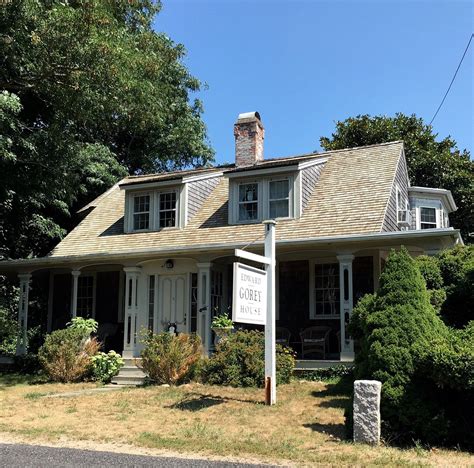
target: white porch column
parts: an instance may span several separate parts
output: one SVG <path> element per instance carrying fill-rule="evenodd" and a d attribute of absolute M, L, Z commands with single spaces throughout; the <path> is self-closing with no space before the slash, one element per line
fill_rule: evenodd
<path fill-rule="evenodd" d="M 123 358 L 135 358 L 137 338 L 138 302 L 138 280 L 140 273 L 140 267 L 124 267 L 125 277 L 125 304 L 124 327 L 124 341 Z"/>
<path fill-rule="evenodd" d="M 20 274 L 18 275 L 20 282 L 19 309 L 18 318 L 20 331 L 17 342 L 16 355 L 22 355 L 26 354 L 28 345 L 27 332 L 27 327 L 29 296 L 30 283 L 31 279 L 31 274 Z"/>
<path fill-rule="evenodd" d="M 77 310 L 78 288 L 78 279 L 81 273 L 81 271 L 77 270 L 72 270 L 71 274 L 73 278 L 72 293 L 71 317 L 73 318 L 77 317 Z"/>
<path fill-rule="evenodd" d="M 198 305 L 198 312 L 197 331 L 202 341 L 205 352 L 209 355 L 212 346 L 211 337 L 212 339 L 211 324 L 212 317 L 211 304 L 211 271 L 212 263 L 208 262 L 206 263 L 197 263 L 198 271 L 198 281 L 197 285 L 198 293 L 197 297 Z"/>
<path fill-rule="evenodd" d="M 349 336 L 347 329 L 353 309 L 353 290 L 352 263 L 355 257 L 350 254 L 346 254 L 342 255 L 338 255 L 337 258 L 339 262 L 339 275 L 340 297 L 340 314 L 341 336 L 341 348 L 340 361 L 352 361 L 354 358 L 354 350 L 353 341 Z"/>

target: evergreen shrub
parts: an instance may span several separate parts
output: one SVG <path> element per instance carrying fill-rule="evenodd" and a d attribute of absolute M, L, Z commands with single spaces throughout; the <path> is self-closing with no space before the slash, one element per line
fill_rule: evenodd
<path fill-rule="evenodd" d="M 252 330 L 241 330 L 232 334 L 225 340 L 219 342 L 214 353 L 205 364 L 203 371 L 203 380 L 210 384 L 225 385 L 236 387 L 264 387 L 265 367 L 265 338 L 263 332 Z M 276 349 L 276 370 L 277 384 L 289 383 L 295 366 L 294 352 L 289 348 L 277 344 Z"/>
<path fill-rule="evenodd" d="M 382 382 L 381 410 L 383 423 L 383 435 L 389 439 L 407 443 L 417 440 L 427 443 L 472 446 L 472 434 L 465 415 L 472 409 L 472 389 L 471 385 L 473 373 L 473 341 L 465 338 L 470 335 L 470 328 L 462 332 L 449 329 L 437 315 L 430 302 L 425 283 L 417 266 L 406 250 L 402 248 L 401 252 L 392 252 L 388 259 L 385 269 L 380 278 L 380 287 L 376 294 L 365 296 L 358 304 L 354 311 L 350 326 L 351 335 L 360 342 L 360 349 L 356 356 L 354 376 L 358 379 L 375 379 Z"/>

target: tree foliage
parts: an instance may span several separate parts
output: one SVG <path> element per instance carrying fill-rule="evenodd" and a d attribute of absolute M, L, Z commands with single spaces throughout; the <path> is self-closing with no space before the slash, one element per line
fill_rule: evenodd
<path fill-rule="evenodd" d="M 189 73 L 183 63 L 185 49 L 164 35 L 153 32 L 152 23 L 161 6 L 160 2 L 149 0 L 77 0 L 66 2 L 58 0 L 20 0 L 1 6 L 0 15 L 0 255 L 15 257 L 43 254 L 72 226 L 71 212 L 111 186 L 126 173 L 142 173 L 207 164 L 214 155 L 206 142 L 206 130 L 201 118 L 202 106 L 199 100 L 190 101 L 190 94 L 200 89 L 201 83 Z"/>
<path fill-rule="evenodd" d="M 412 185 L 447 189 L 451 191 L 458 207 L 457 211 L 450 215 L 451 224 L 455 227 L 461 229 L 465 241 L 473 241 L 471 234 L 474 230 L 474 163 L 470 158 L 470 153 L 466 150 L 460 151 L 455 141 L 449 136 L 437 142 L 438 135 L 433 133 L 432 127 L 424 123 L 422 119 L 414 115 L 408 116 L 398 112 L 394 117 L 361 115 L 337 122 L 335 131 L 330 138 L 324 137 L 320 138 L 320 145 L 327 150 L 331 150 L 375 144 L 391 141 L 404 140 L 409 176 Z"/>

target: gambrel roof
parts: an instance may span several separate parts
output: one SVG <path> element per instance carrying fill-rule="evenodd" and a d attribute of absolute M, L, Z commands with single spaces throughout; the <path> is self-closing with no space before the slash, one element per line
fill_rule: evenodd
<path fill-rule="evenodd" d="M 65 257 L 87 255 L 117 254 L 148 249 L 167 250 L 185 249 L 202 244 L 208 246 L 236 243 L 246 244 L 263 237 L 262 223 L 228 225 L 229 178 L 224 176 L 239 171 L 244 175 L 256 169 L 268 169 L 274 167 L 289 166 L 314 159 L 326 159 L 300 218 L 277 221 L 277 238 L 286 240 L 341 235 L 379 233 L 384 230 L 384 222 L 400 160 L 404 161 L 403 142 L 397 142 L 305 155 L 291 158 L 267 159 L 245 169 L 236 168 L 232 165 L 155 175 L 126 178 L 88 206 L 93 210 L 50 253 L 50 257 Z M 218 178 L 210 194 L 184 227 L 147 232 L 124 233 L 124 206 L 125 194 L 120 186 L 166 179 L 177 179 L 204 172 L 215 173 Z"/>

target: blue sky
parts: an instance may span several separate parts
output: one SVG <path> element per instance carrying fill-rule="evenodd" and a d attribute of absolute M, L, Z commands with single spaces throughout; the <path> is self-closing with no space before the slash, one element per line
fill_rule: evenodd
<path fill-rule="evenodd" d="M 409 0 L 385 1 L 248 0 L 163 0 L 163 10 L 155 21 L 155 29 L 165 33 L 176 42 L 184 44 L 188 52 L 185 62 L 192 74 L 208 84 L 208 89 L 198 94 L 204 105 L 204 116 L 211 144 L 215 150 L 217 163 L 232 162 L 234 158 L 233 125 L 239 112 L 260 111 L 265 128 L 265 157 L 274 157 L 297 154 L 320 149 L 318 137 L 331 135 L 335 122 L 361 113 L 392 115 L 396 112 L 415 113 L 429 122 L 444 95 L 473 29 L 473 3 L 469 1 L 413 1 Z M 451 134 L 461 147 L 473 151 L 473 66 L 474 44 L 472 44 L 455 82 L 433 125 L 440 138 Z"/>

